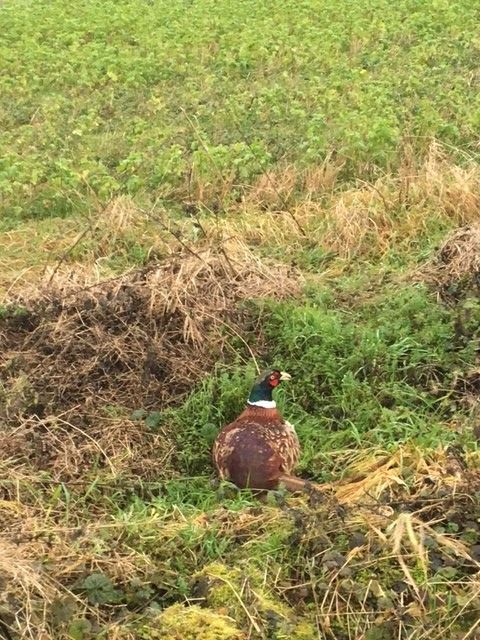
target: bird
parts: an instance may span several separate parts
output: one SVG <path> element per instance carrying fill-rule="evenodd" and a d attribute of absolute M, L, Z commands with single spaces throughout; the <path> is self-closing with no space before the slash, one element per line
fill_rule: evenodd
<path fill-rule="evenodd" d="M 300 444 L 294 426 L 282 417 L 271 394 L 281 382 L 291 380 L 291 375 L 278 369 L 270 369 L 259 375 L 252 386 L 245 409 L 234 421 L 224 426 L 216 437 L 213 448 L 213 461 L 220 479 L 229 481 L 241 488 L 260 490 L 275 490 L 282 485 L 292 492 L 308 490 L 311 486 L 309 482 L 292 475 L 300 457 Z"/>

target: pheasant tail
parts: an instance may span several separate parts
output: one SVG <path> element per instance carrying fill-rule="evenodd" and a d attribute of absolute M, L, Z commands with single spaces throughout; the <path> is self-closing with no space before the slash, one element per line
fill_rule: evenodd
<path fill-rule="evenodd" d="M 291 475 L 283 474 L 278 479 L 279 483 L 284 485 L 288 491 L 293 492 L 309 492 L 313 491 L 318 492 L 325 492 L 326 489 L 328 489 L 328 485 L 322 485 Z"/>

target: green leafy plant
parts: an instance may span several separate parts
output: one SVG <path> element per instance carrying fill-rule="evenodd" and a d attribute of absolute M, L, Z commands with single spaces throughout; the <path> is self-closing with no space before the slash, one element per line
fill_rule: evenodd
<path fill-rule="evenodd" d="M 115 588 L 110 578 L 103 573 L 97 572 L 98 573 L 93 573 L 83 580 L 79 587 L 85 593 L 88 600 L 91 604 L 103 605 L 106 604 L 115 604 L 121 601 L 122 595 L 120 591 Z"/>

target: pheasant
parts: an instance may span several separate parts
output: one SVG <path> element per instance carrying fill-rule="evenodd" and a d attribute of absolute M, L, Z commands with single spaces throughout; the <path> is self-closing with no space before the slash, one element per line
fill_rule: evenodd
<path fill-rule="evenodd" d="M 282 483 L 289 491 L 303 491 L 311 486 L 309 482 L 290 474 L 299 461 L 300 450 L 299 441 L 293 426 L 282 417 L 272 397 L 273 390 L 283 381 L 291 379 L 290 374 L 277 370 L 271 370 L 258 377 L 252 388 L 244 411 L 231 423 L 223 427 L 216 439 L 213 449 L 213 461 L 221 479 L 229 480 L 241 488 L 264 490 L 274 489 Z"/>

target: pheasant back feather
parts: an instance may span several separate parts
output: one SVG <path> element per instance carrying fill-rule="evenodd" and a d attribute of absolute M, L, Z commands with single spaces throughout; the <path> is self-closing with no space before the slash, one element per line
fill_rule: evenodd
<path fill-rule="evenodd" d="M 237 419 L 223 428 L 216 439 L 213 450 L 213 460 L 220 477 L 231 481 L 241 488 L 270 489 L 278 486 L 281 476 L 291 474 L 300 457 L 300 444 L 294 428 L 289 422 L 285 421 L 276 407 L 248 405 Z"/>

